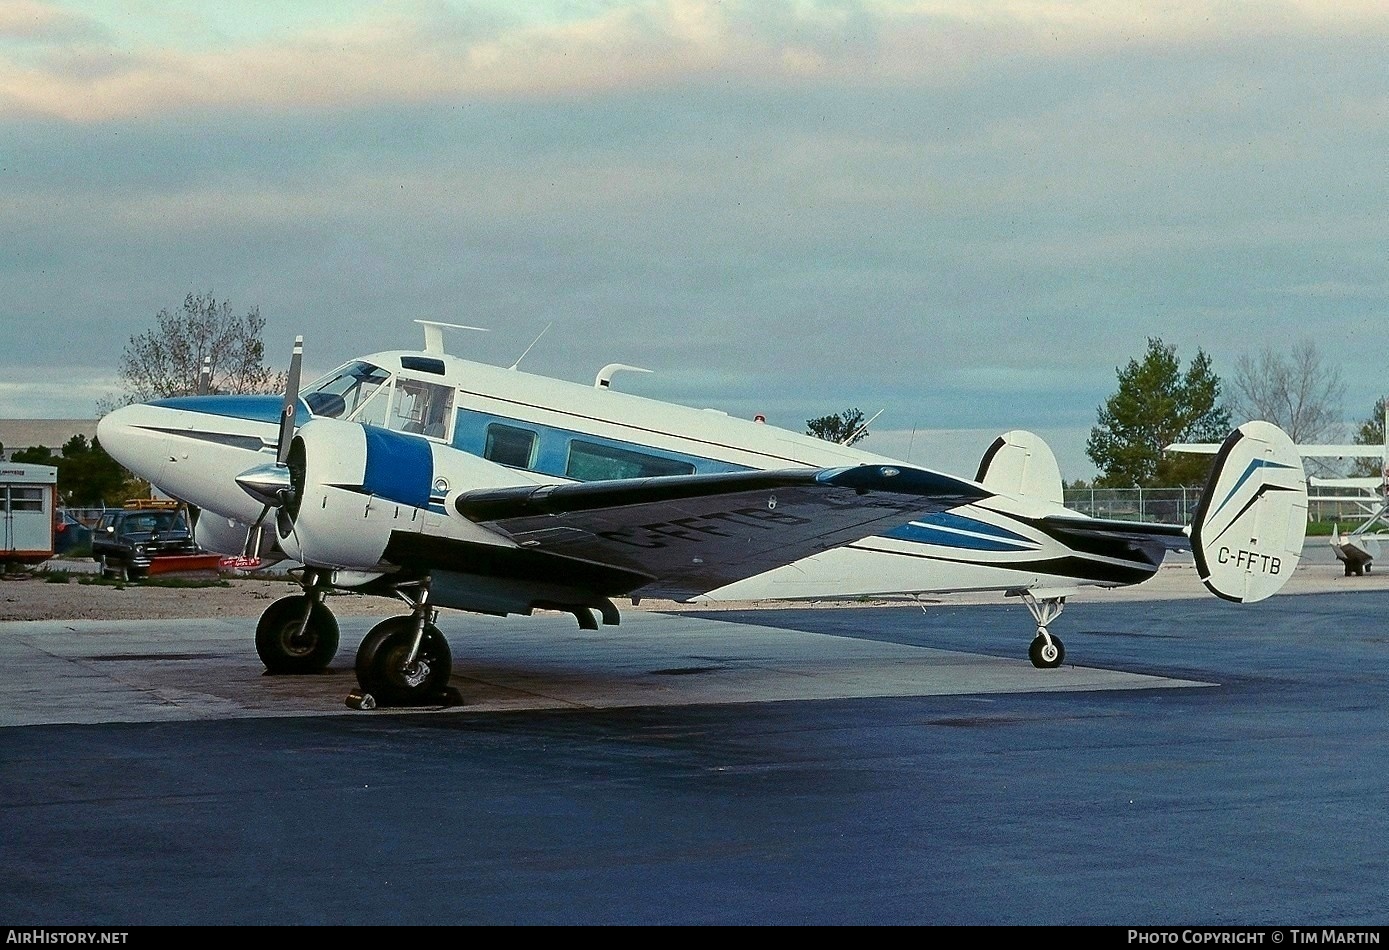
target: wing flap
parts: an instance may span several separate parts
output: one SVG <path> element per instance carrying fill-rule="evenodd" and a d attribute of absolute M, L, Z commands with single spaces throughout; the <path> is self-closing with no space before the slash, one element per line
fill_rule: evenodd
<path fill-rule="evenodd" d="M 526 549 L 646 575 L 654 579 L 642 591 L 651 596 L 685 597 L 705 592 L 867 536 L 925 513 L 952 508 L 990 496 L 990 491 L 974 483 L 928 470 L 882 465 L 862 465 L 847 468 L 741 472 L 482 490 L 461 494 L 453 505 L 460 515 L 508 537 Z"/>

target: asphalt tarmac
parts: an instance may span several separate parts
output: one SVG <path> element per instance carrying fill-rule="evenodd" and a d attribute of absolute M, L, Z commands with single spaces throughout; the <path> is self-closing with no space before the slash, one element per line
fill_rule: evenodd
<path fill-rule="evenodd" d="M 621 626 L 586 632 L 560 616 L 504 619 L 445 613 L 461 707 L 350 710 L 353 651 L 372 621 L 343 618 L 343 646 L 329 673 L 310 677 L 265 677 L 253 650 L 254 621 L 0 623 L 0 926 L 135 927 L 154 925 L 1021 925 L 1382 927 L 1389 907 L 1389 638 L 1384 625 L 1387 586 L 1375 577 L 1343 578 L 1331 558 L 1305 558 L 1298 572 L 1326 572 L 1329 583 L 1242 606 L 1208 596 L 1076 601 L 1052 626 L 1068 649 L 1063 668 L 1036 671 L 1025 658 L 1034 625 L 1020 603 L 625 614 Z"/>

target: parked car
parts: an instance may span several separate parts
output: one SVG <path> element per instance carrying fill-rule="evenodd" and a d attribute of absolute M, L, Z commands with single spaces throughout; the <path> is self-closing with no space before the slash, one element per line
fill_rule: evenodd
<path fill-rule="evenodd" d="M 55 516 L 54 551 L 57 555 L 72 554 L 76 552 L 84 553 L 89 548 L 92 536 L 92 530 L 82 523 L 68 509 L 60 509 Z"/>
<path fill-rule="evenodd" d="M 103 576 L 134 580 L 165 571 L 217 566 L 217 556 L 204 553 L 193 540 L 186 511 L 176 503 L 130 502 L 125 508 L 108 510 L 101 515 L 92 537 L 92 558 L 98 562 Z"/>

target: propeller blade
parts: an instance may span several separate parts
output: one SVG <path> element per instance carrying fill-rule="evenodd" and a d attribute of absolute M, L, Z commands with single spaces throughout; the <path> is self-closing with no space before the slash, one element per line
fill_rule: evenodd
<path fill-rule="evenodd" d="M 248 529 L 246 541 L 243 550 L 243 556 L 248 558 L 257 555 L 260 544 L 260 529 L 266 517 L 272 509 L 272 505 L 266 504 L 259 515 Z"/>
<path fill-rule="evenodd" d="M 277 443 L 277 464 L 285 464 L 294 430 L 294 424 L 297 411 L 303 348 L 303 336 L 296 336 L 288 375 Z"/>

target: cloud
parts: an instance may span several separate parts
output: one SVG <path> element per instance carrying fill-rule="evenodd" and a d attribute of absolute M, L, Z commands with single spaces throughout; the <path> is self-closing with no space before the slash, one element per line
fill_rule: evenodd
<path fill-rule="evenodd" d="M 222 45 L 165 45 L 142 34 L 114 35 L 115 26 L 69 13 L 60 5 L 21 0 L 0 21 L 0 33 L 43 42 L 44 49 L 0 57 L 0 115 L 46 116 L 84 122 L 212 109 L 273 110 L 332 109 L 373 104 L 581 97 L 618 89 L 704 83 L 793 83 L 834 79 L 868 87 L 882 82 L 932 86 L 1080 53 L 1100 55 L 1173 45 L 1342 33 L 1362 39 L 1389 30 L 1389 9 L 1375 0 L 1230 4 L 1213 0 L 1168 3 L 1054 2 L 1007 0 L 839 3 L 693 0 L 653 0 L 512 11 L 500 4 L 401 4 L 364 8 L 359 19 L 318 24 L 302 21 Z M 252 20 L 258 11 L 248 6 L 241 15 Z"/>
<path fill-rule="evenodd" d="M 32 0 L 7 0 L 0 7 L 0 43 L 66 43 L 76 41 L 104 40 L 110 34 L 92 17 L 68 12 L 56 4 Z"/>

